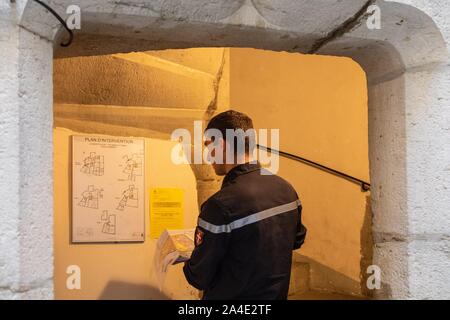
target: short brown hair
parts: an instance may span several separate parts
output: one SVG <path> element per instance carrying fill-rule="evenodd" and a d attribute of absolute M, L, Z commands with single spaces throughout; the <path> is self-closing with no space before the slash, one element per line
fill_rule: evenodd
<path fill-rule="evenodd" d="M 229 110 L 222 113 L 218 114 L 212 118 L 209 122 L 205 131 L 211 129 L 215 129 L 219 130 L 222 134 L 223 139 L 226 140 L 226 130 L 238 130 L 240 129 L 245 132 L 249 130 L 254 128 L 252 119 L 244 113 L 233 110 Z M 250 149 L 251 145 L 250 142 L 249 137 L 245 136 L 245 152 L 250 153 L 254 151 Z M 237 138 L 236 137 L 234 143 L 235 155 L 237 152 Z"/>

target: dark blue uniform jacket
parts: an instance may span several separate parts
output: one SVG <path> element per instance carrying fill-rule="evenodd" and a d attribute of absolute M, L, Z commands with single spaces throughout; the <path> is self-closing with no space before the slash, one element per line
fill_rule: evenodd
<path fill-rule="evenodd" d="M 183 269 L 188 282 L 197 289 L 204 290 L 203 300 L 243 299 L 287 299 L 291 269 L 292 251 L 301 247 L 305 239 L 306 229 L 301 222 L 302 207 L 294 188 L 283 179 L 275 175 L 262 175 L 261 165 L 247 163 L 234 168 L 224 178 L 221 190 L 202 204 L 195 235 L 196 246 L 190 260 L 186 262 Z"/>

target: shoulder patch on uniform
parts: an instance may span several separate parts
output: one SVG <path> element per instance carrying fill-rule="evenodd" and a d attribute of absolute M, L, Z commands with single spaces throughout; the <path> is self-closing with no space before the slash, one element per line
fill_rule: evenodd
<path fill-rule="evenodd" d="M 195 247 L 196 247 L 200 246 L 203 242 L 204 235 L 204 231 L 202 231 L 198 226 L 195 231 L 195 237 L 194 241 Z"/>

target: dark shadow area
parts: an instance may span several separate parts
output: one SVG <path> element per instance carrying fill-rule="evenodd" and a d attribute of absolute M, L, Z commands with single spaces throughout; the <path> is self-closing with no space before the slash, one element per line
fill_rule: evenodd
<path fill-rule="evenodd" d="M 156 288 L 148 285 L 142 284 L 137 284 L 118 281 L 110 281 L 105 287 L 99 297 L 100 300 L 170 300 L 170 298 Z"/>

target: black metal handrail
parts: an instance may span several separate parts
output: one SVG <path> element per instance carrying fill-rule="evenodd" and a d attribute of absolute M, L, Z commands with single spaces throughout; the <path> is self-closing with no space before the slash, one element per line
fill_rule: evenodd
<path fill-rule="evenodd" d="M 63 47 L 67 47 L 72 43 L 74 35 L 73 36 L 73 31 L 68 27 L 66 22 L 55 10 L 45 3 L 39 0 L 33 0 L 42 6 L 46 9 L 57 18 L 60 23 L 62 24 L 69 34 L 69 38 L 67 42 L 59 44 Z"/>
<path fill-rule="evenodd" d="M 259 145 L 257 145 L 258 149 L 262 149 L 274 154 L 278 154 L 283 157 L 288 158 L 295 161 L 301 162 L 315 168 L 319 169 L 323 171 L 345 179 L 356 184 L 360 185 L 362 192 L 366 192 L 370 191 L 370 187 L 371 187 L 370 183 L 366 182 L 362 180 L 347 174 L 315 162 L 296 155 L 295 155 L 282 151 Z"/>

